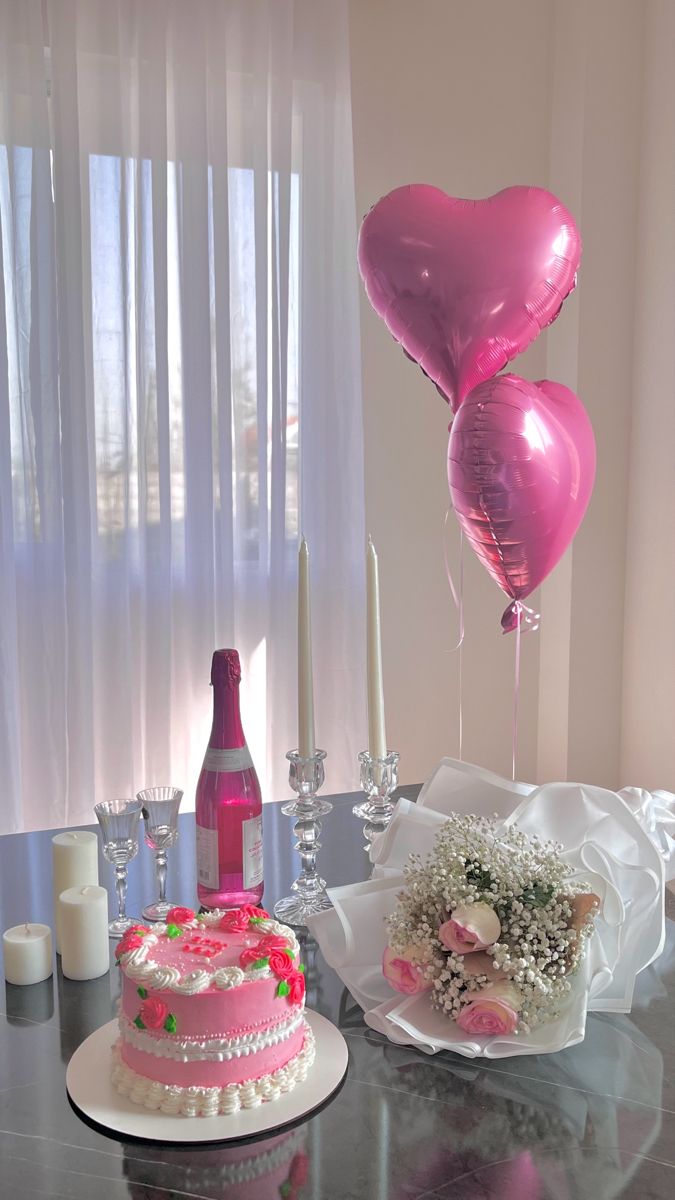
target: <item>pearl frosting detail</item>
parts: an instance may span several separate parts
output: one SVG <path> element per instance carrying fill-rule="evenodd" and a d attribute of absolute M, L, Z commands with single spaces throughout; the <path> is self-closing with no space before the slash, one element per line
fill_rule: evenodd
<path fill-rule="evenodd" d="M 235 1038 L 189 1039 L 154 1037 L 140 1030 L 125 1016 L 120 1017 L 120 1031 L 123 1041 L 146 1053 L 179 1062 L 208 1061 L 222 1062 L 258 1053 L 288 1039 L 303 1024 L 304 1018 L 299 1012 L 289 1020 L 269 1029 L 248 1033 Z"/>
<path fill-rule="evenodd" d="M 230 1084 L 220 1087 L 183 1087 L 157 1082 L 140 1075 L 122 1061 L 119 1040 L 113 1048 L 112 1082 L 117 1091 L 132 1101 L 151 1110 L 158 1110 L 167 1114 L 187 1116 L 204 1116 L 229 1115 L 279 1098 L 305 1079 L 315 1057 L 315 1043 L 313 1033 L 303 1018 L 305 1036 L 301 1051 L 282 1068 L 256 1079 L 237 1084 Z"/>

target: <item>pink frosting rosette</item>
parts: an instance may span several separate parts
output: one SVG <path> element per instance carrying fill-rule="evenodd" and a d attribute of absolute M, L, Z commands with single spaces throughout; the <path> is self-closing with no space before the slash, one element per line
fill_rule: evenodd
<path fill-rule="evenodd" d="M 194 920 L 195 916 L 194 910 L 183 906 L 176 906 L 167 913 L 166 919 L 166 923 L 180 925 Z"/>
<path fill-rule="evenodd" d="M 457 1025 L 466 1033 L 474 1035 L 491 1037 L 508 1035 L 514 1032 L 518 1024 L 518 1012 L 521 1006 L 518 990 L 513 984 L 506 982 L 489 984 L 478 993 L 471 993 L 473 999 L 464 1004 L 457 1019 Z"/>
<path fill-rule="evenodd" d="M 280 935 L 271 934 L 263 936 L 258 944 L 258 950 L 262 952 L 266 955 L 272 950 L 277 949 L 284 949 L 289 948 L 289 942 L 287 938 Z"/>
<path fill-rule="evenodd" d="M 219 922 L 218 928 L 226 932 L 246 932 L 249 928 L 249 916 L 241 909 L 236 909 L 228 912 Z"/>
<path fill-rule="evenodd" d="M 425 979 L 419 963 L 407 958 L 388 947 L 384 951 L 382 962 L 382 971 L 389 984 L 397 991 L 407 995 L 411 995 L 427 990 L 433 985 Z"/>
<path fill-rule="evenodd" d="M 115 950 L 115 957 L 119 960 L 122 955 L 139 948 L 143 945 L 144 936 L 150 932 L 149 927 L 138 925 L 131 928 L 124 933 Z"/>
<path fill-rule="evenodd" d="M 277 977 L 283 980 L 287 980 L 291 978 L 297 970 L 293 961 L 292 957 L 281 949 L 273 948 L 269 953 L 269 968 Z"/>
<path fill-rule="evenodd" d="M 490 905 L 482 901 L 469 904 L 463 904 L 454 909 L 449 919 L 441 925 L 438 931 L 438 936 L 445 949 L 461 955 L 483 950 L 492 945 L 498 940 L 501 930 L 501 925 L 498 915 Z"/>
<path fill-rule="evenodd" d="M 282 953 L 286 962 L 291 963 L 291 969 L 293 969 L 292 961 L 287 954 L 283 954 L 284 950 L 288 948 L 288 940 L 278 935 L 269 935 L 261 939 L 256 945 L 245 948 L 240 955 L 239 961 L 242 968 L 246 967 L 266 958 L 270 958 L 269 966 L 273 969 L 271 955 Z"/>
<path fill-rule="evenodd" d="M 266 910 L 250 905 L 244 905 L 242 907 L 228 911 L 223 917 L 219 923 L 219 928 L 224 931 L 229 932 L 246 932 L 249 928 L 249 924 L 251 920 L 261 920 L 269 918 L 269 914 Z"/>
<path fill-rule="evenodd" d="M 140 1017 L 143 1024 L 146 1028 L 153 1029 L 158 1029 L 162 1028 L 166 1019 L 169 1014 L 169 1010 L 165 1003 L 156 998 L 151 997 L 144 1000 L 141 1006 L 140 1013 Z"/>
<path fill-rule="evenodd" d="M 305 981 L 304 974 L 299 971 L 294 971 L 286 981 L 289 989 L 288 994 L 288 1002 L 294 1004 L 299 1004 L 302 1000 L 305 994 Z"/>

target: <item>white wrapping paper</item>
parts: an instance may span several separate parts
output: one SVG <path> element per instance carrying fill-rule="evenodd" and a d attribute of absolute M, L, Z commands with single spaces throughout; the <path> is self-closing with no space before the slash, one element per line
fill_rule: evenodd
<path fill-rule="evenodd" d="M 395 1043 L 415 1046 L 431 1054 L 446 1049 L 468 1057 L 502 1058 L 516 1055 L 550 1053 L 583 1041 L 587 1011 L 630 1012 L 635 977 L 660 954 L 664 943 L 664 896 L 666 869 L 674 870 L 675 796 L 667 792 L 649 793 L 634 788 L 618 793 L 587 785 L 551 784 L 539 788 L 507 781 L 472 765 L 444 759 L 424 786 L 416 803 L 400 799 L 388 828 L 372 846 L 373 877 L 368 881 L 329 890 L 334 908 L 312 919 L 310 926 L 325 958 L 363 1009 L 366 1022 Z M 381 960 L 387 941 L 384 919 L 394 908 L 404 881 L 403 868 L 412 851 L 426 858 L 432 848 L 438 829 L 453 811 L 497 816 L 503 826 L 516 823 L 521 830 L 563 843 L 564 857 L 574 871 L 573 878 L 587 881 L 602 903 L 582 968 L 573 979 L 568 1002 L 558 1018 L 528 1033 L 489 1038 L 469 1038 L 453 1022 L 430 1005 L 428 992 L 408 997 L 394 991 L 381 973 Z"/>

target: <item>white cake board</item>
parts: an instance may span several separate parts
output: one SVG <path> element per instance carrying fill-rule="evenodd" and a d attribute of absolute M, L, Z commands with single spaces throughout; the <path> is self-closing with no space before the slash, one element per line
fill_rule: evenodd
<path fill-rule="evenodd" d="M 104 1130 L 138 1139 L 168 1143 L 212 1143 L 254 1137 L 297 1121 L 319 1107 L 337 1090 L 347 1071 L 348 1053 L 346 1042 L 336 1027 L 324 1017 L 306 1009 L 305 1016 L 315 1036 L 316 1056 L 306 1080 L 276 1100 L 235 1114 L 209 1117 L 184 1117 L 146 1109 L 118 1093 L 111 1084 L 111 1048 L 118 1036 L 118 1021 L 113 1020 L 96 1031 L 81 1044 L 70 1059 L 66 1075 L 67 1091 L 75 1109 Z"/>

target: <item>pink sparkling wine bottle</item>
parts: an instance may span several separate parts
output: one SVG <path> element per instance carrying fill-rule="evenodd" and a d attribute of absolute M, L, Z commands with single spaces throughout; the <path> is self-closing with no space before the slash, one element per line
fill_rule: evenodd
<path fill-rule="evenodd" d="M 238 652 L 232 648 L 214 652 L 211 673 L 214 704 L 212 729 L 196 792 L 196 837 L 198 897 L 203 908 L 232 908 L 248 903 L 258 905 L 263 893 L 262 808 L 260 785 L 246 743 L 240 715 L 239 692 L 241 670 Z"/>

